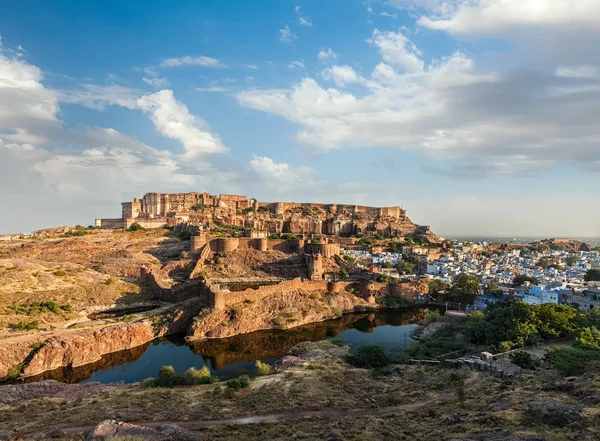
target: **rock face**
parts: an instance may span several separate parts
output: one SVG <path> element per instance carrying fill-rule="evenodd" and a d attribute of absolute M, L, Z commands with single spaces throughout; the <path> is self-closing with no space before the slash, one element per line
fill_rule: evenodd
<path fill-rule="evenodd" d="M 150 323 L 141 322 L 107 327 L 95 330 L 88 330 L 66 335 L 53 337 L 45 341 L 41 348 L 34 354 L 22 373 L 27 376 L 33 375 L 65 366 L 81 366 L 99 360 L 103 354 L 136 347 L 154 339 L 156 334 Z"/>
<path fill-rule="evenodd" d="M 347 292 L 327 293 L 309 292 L 298 289 L 296 290 L 277 292 L 259 301 L 249 303 L 241 302 L 222 309 L 204 310 L 195 318 L 189 330 L 187 339 L 191 341 L 209 338 L 222 338 L 251 332 L 263 329 L 285 329 L 305 324 L 318 322 L 329 319 L 336 318 L 342 312 L 361 311 L 373 307 L 369 303 L 353 294 Z"/>
<path fill-rule="evenodd" d="M 202 439 L 201 435 L 184 429 L 174 424 L 167 424 L 159 425 L 155 428 L 146 427 L 128 423 L 111 420 L 107 420 L 100 423 L 85 435 L 84 441 L 102 441 L 108 439 L 145 439 L 159 441 L 198 441 Z"/>
<path fill-rule="evenodd" d="M 20 364 L 27 356 L 31 351 L 29 344 L 18 341 L 10 343 L 6 342 L 0 342 L 0 379 L 5 378 L 10 370 Z"/>

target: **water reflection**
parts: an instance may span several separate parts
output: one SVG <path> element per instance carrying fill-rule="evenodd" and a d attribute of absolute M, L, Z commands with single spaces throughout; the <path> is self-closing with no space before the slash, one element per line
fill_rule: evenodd
<path fill-rule="evenodd" d="M 348 314 L 338 319 L 306 325 L 283 331 L 279 330 L 264 330 L 223 339 L 214 339 L 186 344 L 183 335 L 176 335 L 137 347 L 133 349 L 105 355 L 97 362 L 85 366 L 74 368 L 66 367 L 29 378 L 25 381 L 39 381 L 45 379 L 52 379 L 68 383 L 76 383 L 88 380 L 104 382 L 122 381 L 130 383 L 155 375 L 159 368 L 164 365 L 172 365 L 177 370 L 182 372 L 191 367 L 209 366 L 213 374 L 225 379 L 251 372 L 255 360 L 261 360 L 271 364 L 286 354 L 294 346 L 303 341 L 317 341 L 338 337 L 355 347 L 361 344 L 381 344 L 389 350 L 395 350 L 403 347 L 411 342 L 410 334 L 416 323 L 423 315 L 423 311 L 413 309 Z"/>

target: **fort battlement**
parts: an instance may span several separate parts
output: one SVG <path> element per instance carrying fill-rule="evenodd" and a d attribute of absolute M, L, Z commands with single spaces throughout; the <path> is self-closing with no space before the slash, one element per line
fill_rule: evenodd
<path fill-rule="evenodd" d="M 407 216 L 407 211 L 398 206 L 382 207 L 332 203 L 262 202 L 245 196 L 226 194 L 214 195 L 204 192 L 191 192 L 189 193 L 147 193 L 142 197 L 121 204 L 121 218 L 105 219 L 96 219 L 96 226 L 106 229 L 129 228 L 134 222 L 145 228 L 159 228 L 165 225 L 174 226 L 189 223 L 206 226 L 210 228 L 216 225 L 226 225 L 246 228 L 253 231 L 253 238 L 266 237 L 266 235 L 289 233 L 295 235 L 316 234 L 334 236 L 349 236 L 353 234 L 376 234 L 395 237 L 414 236 L 425 236 L 434 241 L 438 241 L 428 227 L 415 225 Z M 235 244 L 223 242 L 219 245 L 225 251 Z"/>

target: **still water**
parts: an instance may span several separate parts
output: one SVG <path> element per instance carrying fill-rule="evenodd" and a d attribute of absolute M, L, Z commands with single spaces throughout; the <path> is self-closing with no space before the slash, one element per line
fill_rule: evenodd
<path fill-rule="evenodd" d="M 410 335 L 416 326 L 415 322 L 422 317 L 422 311 L 413 308 L 403 310 L 386 310 L 368 313 L 358 313 L 348 314 L 338 319 L 302 326 L 283 331 L 279 330 L 258 331 L 224 339 L 214 339 L 188 344 L 184 340 L 183 335 L 177 335 L 155 341 L 133 349 L 106 355 L 98 362 L 76 368 L 65 368 L 45 373 L 39 376 L 29 378 L 28 381 L 39 381 L 43 379 L 52 379 L 69 383 L 97 381 L 104 383 L 119 382 L 132 383 L 155 375 L 163 365 L 171 365 L 181 373 L 191 367 L 199 368 L 205 365 L 209 367 L 213 375 L 225 380 L 244 374 L 252 373 L 255 361 L 260 360 L 266 363 L 272 364 L 282 357 L 296 344 L 306 341 L 317 341 L 334 338 L 343 340 L 351 345 L 351 350 L 363 344 L 380 344 L 391 352 L 400 350 L 412 342 Z"/>

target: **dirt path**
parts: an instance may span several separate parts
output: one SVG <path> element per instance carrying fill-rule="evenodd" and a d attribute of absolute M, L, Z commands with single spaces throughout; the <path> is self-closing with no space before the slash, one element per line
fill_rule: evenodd
<path fill-rule="evenodd" d="M 341 418 L 345 417 L 384 416 L 391 415 L 400 412 L 405 412 L 419 409 L 435 403 L 451 395 L 452 394 L 408 404 L 391 407 L 358 409 L 330 409 L 297 411 L 292 411 L 281 413 L 257 415 L 229 419 L 211 420 L 173 421 L 169 420 L 159 421 L 139 422 L 135 421 L 130 423 L 137 425 L 150 428 L 155 428 L 160 425 L 167 424 L 175 424 L 183 428 L 194 430 L 214 426 L 242 425 L 284 421 L 291 421 L 314 417 L 337 417 Z M 84 426 L 58 427 L 65 433 L 71 435 L 79 434 L 93 429 L 96 425 L 87 425 Z M 38 431 L 36 432 L 24 432 L 23 435 L 30 437 L 34 437 L 42 435 L 48 431 Z"/>

